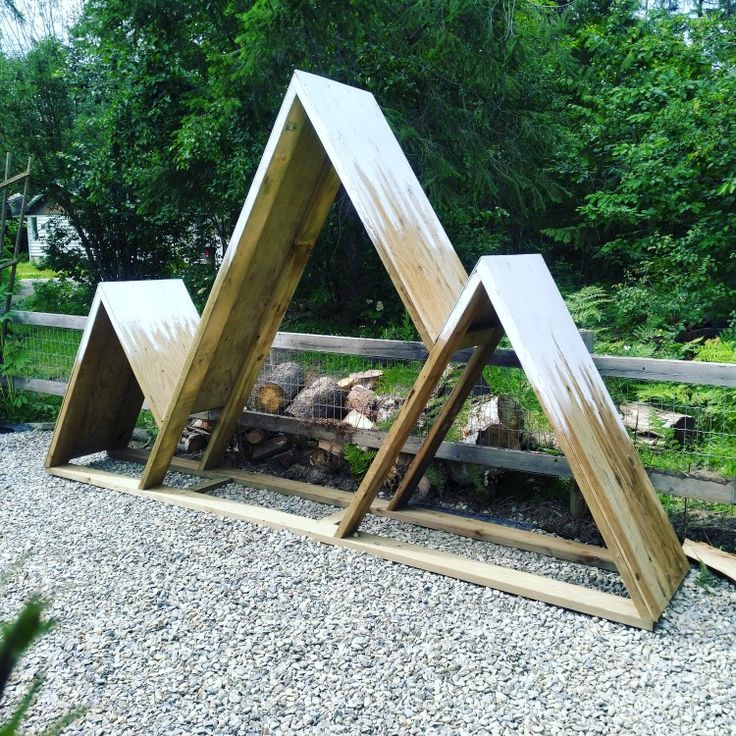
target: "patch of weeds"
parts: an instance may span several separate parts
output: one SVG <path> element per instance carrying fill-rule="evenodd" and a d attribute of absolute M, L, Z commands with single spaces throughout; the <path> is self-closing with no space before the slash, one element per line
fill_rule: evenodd
<path fill-rule="evenodd" d="M 376 455 L 376 450 L 364 449 L 356 445 L 348 443 L 343 448 L 343 456 L 349 467 L 352 475 L 356 478 L 362 478 L 366 473 Z"/>
<path fill-rule="evenodd" d="M 702 560 L 699 560 L 699 569 L 697 578 L 697 582 L 699 586 L 708 592 L 711 593 L 716 586 L 717 580 Z"/>

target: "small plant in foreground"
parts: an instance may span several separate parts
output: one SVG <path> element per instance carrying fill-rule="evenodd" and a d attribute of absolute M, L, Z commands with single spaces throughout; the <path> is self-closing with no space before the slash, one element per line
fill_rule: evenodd
<path fill-rule="evenodd" d="M 23 656 L 35 641 L 48 632 L 54 625 L 53 620 L 42 618 L 47 605 L 42 599 L 34 598 L 26 603 L 14 622 L 0 625 L 1 636 L 0 643 L 0 700 L 1 700 L 11 674 Z M 36 676 L 27 692 L 23 696 L 7 722 L 0 724 L 0 736 L 14 736 L 18 733 L 23 719 L 31 706 L 43 684 L 43 677 Z M 62 716 L 42 732 L 42 736 L 54 736 L 60 733 L 64 728 L 81 715 L 81 711 L 76 710 Z"/>

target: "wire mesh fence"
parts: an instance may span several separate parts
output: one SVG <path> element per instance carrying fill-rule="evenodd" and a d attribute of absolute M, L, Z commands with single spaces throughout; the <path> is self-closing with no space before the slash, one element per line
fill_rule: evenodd
<path fill-rule="evenodd" d="M 247 404 L 249 409 L 270 413 L 281 413 L 309 420 L 327 419 L 342 420 L 357 428 L 387 430 L 423 366 L 419 361 L 273 349 Z M 729 479 L 736 475 L 736 397 L 731 389 L 605 378 L 606 384 L 646 467 L 690 473 L 701 471 Z M 447 436 L 447 440 L 512 449 L 559 453 L 558 442 L 522 369 L 487 366 Z M 455 364 L 448 369 L 413 432 L 416 437 L 427 433 L 463 368 Z"/>
<path fill-rule="evenodd" d="M 290 416 L 309 421 L 324 420 L 346 423 L 354 428 L 387 431 L 422 367 L 421 361 L 384 357 L 371 357 L 312 351 L 273 349 L 246 405 L 252 410 Z M 646 467 L 730 478 L 736 477 L 736 391 L 726 388 L 605 377 L 605 382 Z M 558 444 L 532 389 L 521 369 L 487 366 L 447 436 L 448 441 L 559 454 Z M 64 382 L 69 378 L 81 337 L 80 330 L 11 323 L 4 353 L 5 375 Z M 425 436 L 461 373 L 462 366 L 454 363 L 446 372 L 414 431 L 414 436 Z"/>
<path fill-rule="evenodd" d="M 81 330 L 20 324 L 10 322 L 8 326 L 8 332 L 3 353 L 5 373 L 16 377 L 65 382 L 69 379 L 81 338 Z"/>

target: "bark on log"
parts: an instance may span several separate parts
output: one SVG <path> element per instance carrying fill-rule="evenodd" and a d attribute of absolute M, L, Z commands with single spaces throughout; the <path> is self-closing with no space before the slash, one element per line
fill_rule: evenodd
<path fill-rule="evenodd" d="M 344 399 L 344 392 L 333 378 L 323 376 L 299 393 L 285 411 L 286 414 L 302 419 L 341 419 L 344 413 L 343 403 Z"/>
<path fill-rule="evenodd" d="M 304 387 L 305 381 L 305 371 L 297 362 L 285 362 L 274 366 L 263 375 L 254 388 L 253 394 L 254 398 L 253 404 L 257 410 L 269 413 L 279 413 L 288 406 Z"/>
<path fill-rule="evenodd" d="M 349 390 L 358 385 L 371 389 L 375 387 L 378 381 L 383 375 L 383 371 L 378 369 L 373 369 L 360 372 L 352 373 L 347 377 L 342 379 L 338 382 L 340 387 L 344 390 Z"/>
<path fill-rule="evenodd" d="M 663 438 L 668 436 L 671 431 L 676 441 L 681 445 L 693 437 L 695 426 L 695 420 L 693 416 L 658 409 L 646 403 L 637 402 L 619 405 L 619 407 L 625 426 L 633 430 L 639 435 L 645 435 L 642 439 L 646 440 L 646 435 Z"/>
<path fill-rule="evenodd" d="M 291 441 L 286 435 L 277 435 L 253 447 L 251 456 L 252 460 L 258 462 L 272 457 L 286 451 L 290 447 Z"/>
<path fill-rule="evenodd" d="M 352 411 L 353 410 L 365 416 L 370 418 L 374 411 L 377 400 L 377 396 L 374 391 L 360 384 L 355 384 L 350 390 L 345 399 L 344 403 L 346 408 Z"/>
<path fill-rule="evenodd" d="M 524 426 L 524 421 L 522 409 L 516 401 L 508 395 L 501 394 L 490 398 L 471 408 L 466 425 L 463 429 L 461 442 L 468 444 L 474 444 L 512 449 L 520 449 L 520 441 Z"/>

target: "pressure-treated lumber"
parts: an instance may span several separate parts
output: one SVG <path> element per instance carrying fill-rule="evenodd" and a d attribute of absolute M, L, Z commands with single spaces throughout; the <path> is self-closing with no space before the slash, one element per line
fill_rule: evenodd
<path fill-rule="evenodd" d="M 462 336 L 468 331 L 478 312 L 488 312 L 487 299 L 481 292 L 470 292 L 466 290 L 461 297 L 458 322 L 454 324 L 446 324 L 439 336 L 413 387 L 406 398 L 396 419 L 390 429 L 385 442 L 379 449 L 335 533 L 338 537 L 343 538 L 356 531 L 363 517 L 368 511 L 377 494 L 395 463 L 401 448 L 431 396 Z"/>
<path fill-rule="evenodd" d="M 541 256 L 483 257 L 477 265 L 476 289 L 480 284 L 488 296 L 551 425 L 608 548 L 612 552 L 623 580 L 639 612 L 656 620 L 660 616 L 688 569 L 681 547 L 619 416 Z"/>
<path fill-rule="evenodd" d="M 344 539 L 333 536 L 334 525 L 327 521 L 317 520 L 185 490 L 162 486 L 146 490 L 139 489 L 135 480 L 112 473 L 71 465 L 62 465 L 48 470 L 53 475 L 187 508 L 255 523 L 279 530 L 284 529 L 320 542 L 350 549 L 421 569 L 564 607 L 591 615 L 599 616 L 651 631 L 655 622 L 640 615 L 629 599 L 528 573 L 504 568 L 493 564 L 469 559 L 437 550 L 425 548 L 386 537 L 363 533 Z"/>
<path fill-rule="evenodd" d="M 447 512 L 415 507 L 393 511 L 388 508 L 388 501 L 381 499 L 375 499 L 369 510 L 371 514 L 422 527 L 510 547 L 615 571 L 615 565 L 609 551 L 604 548 L 563 539 L 558 537 Z M 290 496 L 294 496 L 325 504 L 345 508 L 352 502 L 353 494 L 347 491 L 264 474 L 231 468 L 200 470 L 196 461 L 184 458 L 175 458 L 171 465 L 173 471 L 236 483 L 246 487 L 259 488 Z M 115 458 L 145 464 L 148 451 L 126 448 L 109 453 Z M 345 514 L 340 511 L 340 519 Z"/>
<path fill-rule="evenodd" d="M 307 73 L 295 72 L 202 317 L 200 327 L 178 383 L 175 402 L 169 410 L 140 483 L 142 487 L 159 485 L 173 456 L 177 439 L 189 414 L 206 409 L 221 408 L 220 419 L 202 460 L 203 468 L 217 466 L 234 431 L 244 403 L 251 390 L 341 182 L 345 188 L 426 345 L 433 344 L 466 279 L 466 273 L 372 95 Z"/>
<path fill-rule="evenodd" d="M 127 445 L 144 399 L 159 426 L 175 389 L 177 379 L 199 320 L 196 310 L 181 280 L 105 283 L 99 284 L 80 345 L 47 457 L 47 466 L 53 466 L 88 453 L 119 448 Z"/>
<path fill-rule="evenodd" d="M 495 349 L 503 334 L 502 328 L 498 327 L 485 336 L 486 342 L 478 346 L 432 426 L 420 449 L 414 457 L 392 498 L 389 504 L 390 510 L 395 510 L 407 504 L 422 477 L 434 458 L 437 451 L 482 372 L 490 355 Z"/>
<path fill-rule="evenodd" d="M 729 578 L 731 581 L 736 582 L 736 555 L 730 554 L 705 543 L 685 539 L 682 547 L 686 556 L 696 562 L 701 562 L 716 571 Z"/>
<path fill-rule="evenodd" d="M 689 568 L 678 541 L 619 416 L 541 256 L 482 257 L 442 332 L 456 335 L 468 330 L 468 303 L 481 293 L 490 299 L 489 318 L 496 316 L 513 346 L 568 461 L 577 482 L 636 607 L 642 616 L 658 619 Z M 375 482 L 361 500 L 359 511 L 369 507 L 377 490 Z M 357 528 L 360 519 L 357 511 L 350 519 L 349 528 L 343 519 L 336 533 Z M 421 373 L 412 391 L 421 392 L 427 377 Z M 387 455 L 398 451 L 396 447 L 384 450 Z M 395 423 L 402 424 L 403 409 Z"/>

